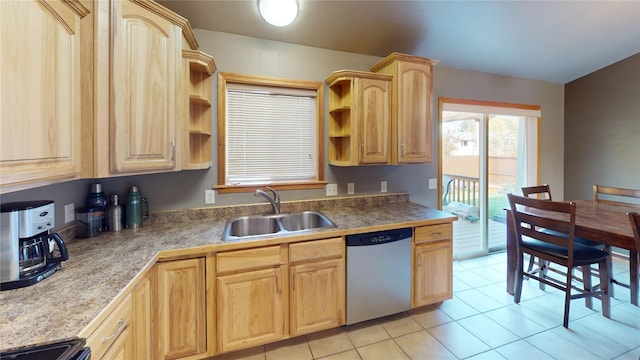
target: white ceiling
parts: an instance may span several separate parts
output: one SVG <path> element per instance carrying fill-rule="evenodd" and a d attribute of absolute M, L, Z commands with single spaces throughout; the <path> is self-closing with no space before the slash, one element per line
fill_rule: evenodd
<path fill-rule="evenodd" d="M 165 0 L 159 2 L 189 20 L 193 28 L 205 29 L 309 46 L 384 57 L 392 52 L 401 52 L 440 60 L 442 66 L 548 81 L 564 84 L 640 52 L 640 0 L 610 1 L 357 1 L 300 0 L 299 18 L 290 26 L 283 28 L 271 26 L 262 20 L 257 9 L 257 0 Z"/>

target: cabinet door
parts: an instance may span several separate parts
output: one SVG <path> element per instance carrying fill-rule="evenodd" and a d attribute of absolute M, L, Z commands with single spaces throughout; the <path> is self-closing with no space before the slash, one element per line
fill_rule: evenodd
<path fill-rule="evenodd" d="M 0 1 L 0 33 L 2 37 L 0 44 L 0 124 L 0 193 L 76 178 L 80 175 L 80 127 L 81 123 L 80 68 L 80 37 L 81 19 L 89 11 L 80 3 L 68 5 L 63 1 L 30 1 Z"/>
<path fill-rule="evenodd" d="M 345 282 L 344 259 L 326 261 L 299 265 L 290 268 L 291 299 L 290 309 L 291 319 L 290 336 L 296 336 L 343 325 L 345 321 Z"/>
<path fill-rule="evenodd" d="M 433 142 L 433 132 L 432 105 L 433 101 L 432 88 L 432 66 L 428 65 L 399 61 L 397 65 L 397 105 L 397 139 L 396 150 L 398 163 L 421 163 L 432 162 Z"/>
<path fill-rule="evenodd" d="M 205 258 L 198 258 L 158 263 L 157 267 L 158 287 L 158 334 L 157 338 L 159 355 L 159 359 L 174 359 L 206 353 L 205 266 Z"/>
<path fill-rule="evenodd" d="M 360 141 L 360 164 L 385 164 L 389 162 L 389 132 L 390 112 L 389 81 L 385 81 L 372 79 L 356 79 L 356 93 L 358 94 L 357 107 L 356 111 L 359 123 Z"/>
<path fill-rule="evenodd" d="M 153 326 L 154 322 L 152 312 L 155 307 L 153 301 L 155 297 L 153 296 L 151 283 L 151 277 L 149 273 L 138 284 L 133 291 L 133 331 L 135 359 L 152 359 L 154 332 Z"/>
<path fill-rule="evenodd" d="M 110 135 L 112 160 L 110 169 L 115 172 L 165 170 L 176 168 L 176 133 L 177 109 L 176 89 L 180 86 L 181 66 L 181 29 L 163 17 L 129 1 L 113 1 L 112 62 L 111 94 L 112 100 L 112 109 Z"/>
<path fill-rule="evenodd" d="M 285 283 L 286 279 L 283 275 L 284 267 L 273 268 L 217 277 L 218 297 L 218 334 L 221 353 L 263 344 L 283 339 L 287 333 L 286 325 L 287 318 L 285 313 L 287 288 Z"/>
<path fill-rule="evenodd" d="M 134 357 L 134 343 L 132 333 L 129 327 L 122 332 L 111 346 L 103 356 L 98 360 L 123 360 L 138 359 L 138 357 Z"/>
<path fill-rule="evenodd" d="M 445 242 L 431 243 L 415 247 L 414 252 L 414 270 L 413 307 L 431 304 L 452 298 L 452 246 L 450 241 Z"/>

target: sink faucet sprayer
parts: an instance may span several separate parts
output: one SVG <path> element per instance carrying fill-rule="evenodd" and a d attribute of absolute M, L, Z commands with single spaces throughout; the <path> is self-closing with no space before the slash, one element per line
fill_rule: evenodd
<path fill-rule="evenodd" d="M 272 188 L 268 186 L 265 188 L 269 190 L 273 193 L 273 197 L 269 196 L 266 192 L 260 189 L 256 189 L 255 196 L 261 196 L 270 202 L 273 208 L 274 215 L 275 214 L 279 214 L 280 212 L 280 201 L 278 193 Z"/>

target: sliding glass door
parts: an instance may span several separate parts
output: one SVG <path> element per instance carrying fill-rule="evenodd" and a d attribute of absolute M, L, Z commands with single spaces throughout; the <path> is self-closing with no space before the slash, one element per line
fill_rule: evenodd
<path fill-rule="evenodd" d="M 479 103 L 453 99 L 441 99 L 440 103 L 441 159 L 442 209 L 458 216 L 459 220 L 454 223 L 454 258 L 464 258 L 483 255 L 491 251 L 505 249 L 505 224 L 506 218 L 504 209 L 508 206 L 506 194 L 511 192 L 520 193 L 520 187 L 537 183 L 537 125 L 539 117 L 539 110 L 523 109 L 521 105 Z"/>

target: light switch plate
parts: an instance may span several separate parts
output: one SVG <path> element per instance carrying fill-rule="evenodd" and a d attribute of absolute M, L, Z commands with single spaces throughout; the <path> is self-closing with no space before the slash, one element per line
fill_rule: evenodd
<path fill-rule="evenodd" d="M 437 189 L 438 184 L 437 183 L 437 179 L 435 178 L 429 178 L 428 187 L 430 189 Z"/>
<path fill-rule="evenodd" d="M 353 195 L 355 192 L 355 188 L 354 183 L 348 183 L 347 186 L 347 194 L 349 195 Z"/>
<path fill-rule="evenodd" d="M 215 204 L 215 197 L 216 193 L 215 190 L 205 190 L 205 204 Z"/>
<path fill-rule="evenodd" d="M 326 189 L 326 196 L 336 196 L 337 194 L 337 184 L 327 184 Z"/>
<path fill-rule="evenodd" d="M 64 206 L 65 222 L 66 223 L 68 223 L 75 220 L 75 208 L 74 203 L 71 203 Z"/>
<path fill-rule="evenodd" d="M 381 181 L 381 193 L 386 193 L 387 191 L 387 181 Z"/>

